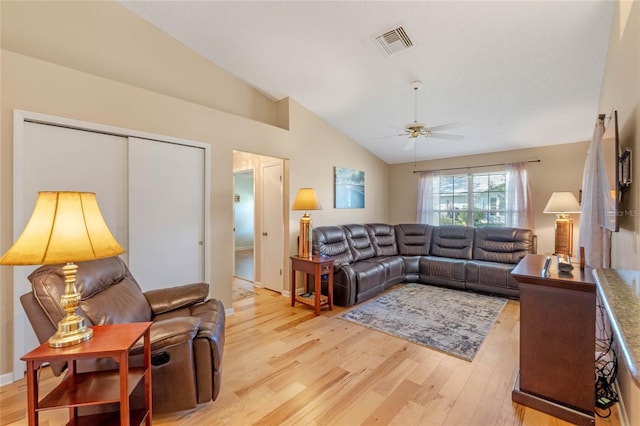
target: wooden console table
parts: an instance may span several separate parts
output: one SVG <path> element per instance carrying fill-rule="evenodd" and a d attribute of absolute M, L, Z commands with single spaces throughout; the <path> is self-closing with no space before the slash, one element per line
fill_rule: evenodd
<path fill-rule="evenodd" d="M 546 256 L 529 254 L 511 272 L 520 285 L 520 371 L 512 393 L 513 401 L 579 425 L 594 425 L 595 395 L 595 337 L 596 315 L 596 285 L 589 269 L 581 271 L 576 265 L 571 273 L 558 272 L 556 258 L 552 257 L 549 277 L 543 277 L 541 273 Z"/>
<path fill-rule="evenodd" d="M 30 426 L 38 425 L 38 411 L 60 408 L 69 408 L 70 424 L 104 425 L 109 424 L 129 426 L 145 423 L 150 426 L 152 417 L 150 343 L 150 322 L 135 323 L 98 326 L 92 327 L 95 335 L 89 340 L 79 344 L 62 348 L 50 348 L 47 342 L 20 358 L 27 363 L 27 386 L 28 422 Z M 56 388 L 40 400 L 38 394 L 37 370 L 44 363 L 50 361 L 67 361 L 68 375 Z M 119 363 L 119 370 L 108 370 L 80 373 L 76 369 L 76 361 L 80 359 L 110 357 Z M 78 407 L 120 402 L 120 413 L 105 413 L 83 416 L 78 416 Z M 130 350 L 143 335 L 144 339 L 144 368 L 129 368 L 128 358 Z M 145 409 L 130 410 L 129 396 L 140 380 L 144 380 Z"/>
<path fill-rule="evenodd" d="M 326 256 L 315 256 L 309 257 L 291 256 L 291 306 L 293 307 L 296 301 L 314 307 L 316 316 L 320 314 L 320 307 L 324 305 L 328 306 L 329 310 L 332 310 L 333 304 L 333 269 L 334 259 Z M 309 292 L 308 283 L 308 275 L 313 274 L 315 278 L 314 292 L 312 297 L 305 297 L 296 294 L 296 271 L 300 271 L 304 273 L 304 286 L 305 292 Z M 328 275 L 328 291 L 326 296 L 321 294 L 321 275 Z"/>

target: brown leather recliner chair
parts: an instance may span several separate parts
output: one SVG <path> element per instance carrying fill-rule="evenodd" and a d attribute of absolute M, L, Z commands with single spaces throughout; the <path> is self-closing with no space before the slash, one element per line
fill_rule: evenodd
<path fill-rule="evenodd" d="M 102 259 L 78 263 L 76 288 L 81 297 L 80 306 L 77 313 L 85 317 L 87 325 L 99 325 L 134 322 L 153 321 L 151 329 L 152 385 L 153 407 L 154 414 L 195 408 L 197 404 L 209 402 L 217 398 L 221 384 L 221 367 L 225 335 L 225 313 L 223 304 L 217 299 L 208 299 L 209 286 L 205 283 L 190 284 L 171 288 L 143 292 L 120 257 Z M 21 302 L 40 342 L 44 342 L 55 333 L 57 323 L 65 314 L 59 305 L 60 296 L 64 293 L 64 277 L 61 265 L 45 265 L 36 270 L 28 277 L 32 284 L 32 292 L 21 296 Z M 78 361 L 78 372 L 118 368 L 112 359 L 104 358 L 99 360 Z M 130 366 L 143 366 L 142 340 L 131 351 Z M 60 375 L 67 365 L 53 363 L 52 368 L 56 375 Z"/>

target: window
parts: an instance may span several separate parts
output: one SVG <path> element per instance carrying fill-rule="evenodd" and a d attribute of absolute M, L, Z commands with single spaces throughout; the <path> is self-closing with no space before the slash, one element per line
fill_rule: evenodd
<path fill-rule="evenodd" d="M 506 226 L 506 171 L 457 175 L 433 176 L 431 192 L 432 199 L 429 203 L 433 209 L 430 215 L 431 220 L 426 222 L 436 225 L 455 225 L 481 227 L 486 226 Z"/>

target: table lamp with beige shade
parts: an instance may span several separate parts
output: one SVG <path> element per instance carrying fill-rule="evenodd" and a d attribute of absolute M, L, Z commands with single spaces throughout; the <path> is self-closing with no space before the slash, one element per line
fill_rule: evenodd
<path fill-rule="evenodd" d="M 299 253 L 297 254 L 301 257 L 312 257 L 312 221 L 308 211 L 313 210 L 321 210 L 322 208 L 315 191 L 313 188 L 300 188 L 292 205 L 292 210 L 304 211 L 304 213 L 300 220 Z"/>
<path fill-rule="evenodd" d="M 580 213 L 581 209 L 578 201 L 572 192 L 553 192 L 548 202 L 543 211 L 544 213 L 553 214 L 557 214 L 557 218 L 555 224 L 555 249 L 554 254 L 563 254 L 571 257 L 573 254 L 573 221 L 568 214 L 576 213 Z"/>
<path fill-rule="evenodd" d="M 114 238 L 104 220 L 98 206 L 95 194 L 87 192 L 39 192 L 33 213 L 21 235 L 13 245 L 0 259 L 0 265 L 29 265 L 66 264 L 62 267 L 65 278 L 65 289 L 60 301 L 61 307 L 67 315 L 58 323 L 57 331 L 48 341 L 50 347 L 60 348 L 78 344 L 91 339 L 94 330 L 85 326 L 84 318 L 76 313 L 81 298 L 76 289 L 76 274 L 78 267 L 75 262 L 104 258 L 119 255 L 125 251 Z"/>

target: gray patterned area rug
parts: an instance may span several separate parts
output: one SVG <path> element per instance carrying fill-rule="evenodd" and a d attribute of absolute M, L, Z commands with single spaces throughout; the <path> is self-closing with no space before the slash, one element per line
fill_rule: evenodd
<path fill-rule="evenodd" d="M 341 315 L 345 319 L 376 330 L 459 357 L 468 361 L 472 361 L 489 331 L 506 304 L 506 299 L 479 294 L 420 284 L 410 283 L 397 285 L 394 289 Z"/>

